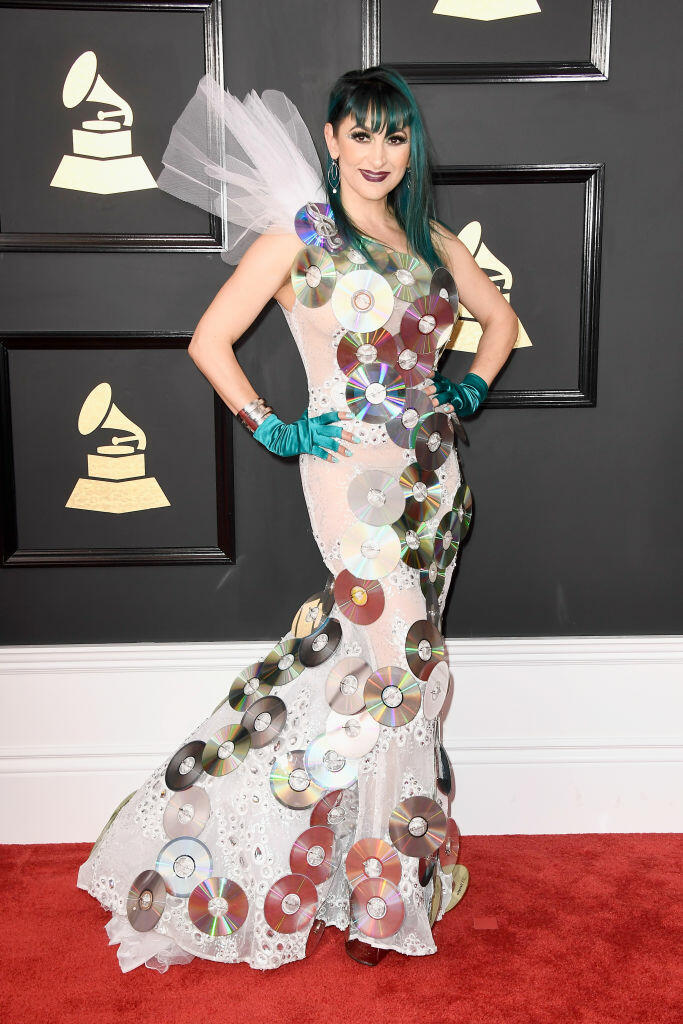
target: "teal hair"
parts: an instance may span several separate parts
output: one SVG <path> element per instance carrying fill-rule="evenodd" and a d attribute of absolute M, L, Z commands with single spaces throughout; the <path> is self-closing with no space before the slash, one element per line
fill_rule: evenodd
<path fill-rule="evenodd" d="M 386 123 L 386 136 L 407 126 L 411 128 L 409 170 L 387 197 L 387 205 L 406 235 L 409 251 L 420 257 L 433 271 L 444 264 L 445 255 L 435 248 L 430 228 L 430 219 L 447 226 L 436 217 L 431 165 L 423 122 L 413 94 L 404 78 L 389 66 L 380 64 L 366 69 L 348 71 L 335 82 L 330 92 L 327 119 L 336 131 L 339 124 L 347 115 L 353 115 L 359 123 L 369 125 L 373 132 L 379 132 Z M 356 226 L 348 217 L 341 202 L 340 193 L 331 192 L 328 175 L 334 163 L 326 147 L 326 183 L 328 198 L 338 229 L 349 245 L 363 253 L 372 266 L 376 264 Z"/>

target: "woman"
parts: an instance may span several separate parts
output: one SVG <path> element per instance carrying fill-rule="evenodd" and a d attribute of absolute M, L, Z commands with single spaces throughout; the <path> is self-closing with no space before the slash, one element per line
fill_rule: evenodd
<path fill-rule="evenodd" d="M 458 417 L 474 414 L 516 341 L 516 314 L 455 235 L 434 216 L 424 126 L 405 79 L 385 66 L 343 74 L 331 91 L 325 134 L 328 190 L 323 191 L 315 149 L 295 106 L 280 92 L 252 93 L 242 104 L 206 76 L 172 132 L 159 185 L 223 217 L 227 234 L 224 258 L 238 265 L 197 324 L 188 353 L 255 440 L 278 456 L 298 456 L 312 530 L 330 575 L 324 589 L 303 603 L 278 645 L 236 677 L 226 698 L 114 813 L 80 871 L 78 883 L 114 912 L 106 927 L 124 971 L 143 963 L 158 970 L 199 957 L 267 969 L 310 955 L 326 923 L 347 931 L 346 951 L 360 963 L 375 964 L 391 949 L 416 956 L 437 952 L 430 927 L 456 899 L 447 780 L 437 778 L 435 756 L 443 758 L 437 723 L 450 685 L 440 621 L 459 546 L 469 527 L 471 498 L 460 472 L 453 433 L 464 433 Z M 307 372 L 310 404 L 297 421 L 285 424 L 247 378 L 234 357 L 233 345 L 273 296 L 283 310 Z M 457 314 L 458 295 L 484 328 L 476 356 L 462 382 L 452 382 L 435 370 Z"/>

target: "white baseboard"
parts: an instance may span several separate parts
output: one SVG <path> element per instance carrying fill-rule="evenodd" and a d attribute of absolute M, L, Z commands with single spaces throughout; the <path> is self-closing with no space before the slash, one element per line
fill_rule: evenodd
<path fill-rule="evenodd" d="M 464 834 L 523 834 L 597 832 L 683 832 L 683 636 L 634 637 L 503 638 L 447 641 L 455 689 L 444 727 L 444 739 L 453 763 L 457 787 L 452 812 Z M 154 644 L 0 647 L 0 680 L 3 712 L 0 721 L 1 843 L 92 842 L 113 809 L 221 699 L 235 673 L 268 653 L 273 643 L 262 641 L 241 643 Z M 199 710 L 190 721 L 187 715 L 188 702 Z"/>

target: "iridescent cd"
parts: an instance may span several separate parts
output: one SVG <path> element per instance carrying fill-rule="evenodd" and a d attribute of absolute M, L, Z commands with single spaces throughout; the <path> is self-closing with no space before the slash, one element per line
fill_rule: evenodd
<path fill-rule="evenodd" d="M 439 267 L 434 272 L 431 279 L 429 290 L 431 294 L 437 295 L 450 303 L 456 321 L 458 316 L 459 300 L 458 290 L 454 278 L 448 269 L 444 267 Z"/>
<path fill-rule="evenodd" d="M 152 930 L 159 921 L 164 910 L 167 894 L 166 886 L 163 878 L 157 871 L 147 869 L 139 873 L 134 880 L 128 892 L 126 903 L 126 911 L 129 922 L 135 930 L 142 932 Z"/>
<path fill-rule="evenodd" d="M 346 875 L 352 888 L 359 884 L 362 880 L 381 877 L 397 886 L 401 878 L 402 870 L 400 859 L 395 848 L 380 838 L 369 837 L 358 841 L 352 845 L 347 854 L 345 864 Z"/>
<path fill-rule="evenodd" d="M 364 690 L 365 705 L 369 713 L 380 724 L 394 728 L 403 726 L 413 719 L 420 707 L 421 695 L 419 683 L 409 672 L 398 666 L 386 666 L 375 671 L 367 679 Z"/>
<path fill-rule="evenodd" d="M 196 927 L 201 931 L 213 937 L 231 935 L 243 925 L 248 913 L 248 900 L 245 892 L 235 881 L 222 876 L 211 876 L 200 883 L 192 890 L 188 902 L 188 915 Z"/>
<path fill-rule="evenodd" d="M 303 666 L 310 667 L 315 666 L 324 662 L 334 653 L 342 639 L 342 630 L 339 620 L 330 616 L 317 631 L 302 639 L 299 651 L 299 658 Z"/>
<path fill-rule="evenodd" d="M 406 382 L 396 368 L 380 361 L 361 365 L 349 375 L 345 391 L 345 400 L 349 410 L 353 413 L 356 419 L 369 423 L 384 423 L 403 411 L 406 388 Z"/>
<path fill-rule="evenodd" d="M 335 596 L 339 610 L 351 621 L 363 625 L 367 625 L 377 620 L 384 610 L 385 603 L 384 592 L 381 584 L 377 579 L 369 580 L 360 578 L 354 575 L 347 570 L 342 570 L 337 577 L 335 583 Z"/>
<path fill-rule="evenodd" d="M 388 280 L 393 293 L 398 299 L 410 302 L 429 293 L 432 275 L 431 271 L 427 264 L 416 256 L 392 250 L 388 255 L 387 263 L 382 275 Z"/>
<path fill-rule="evenodd" d="M 418 523 L 404 515 L 391 526 L 399 540 L 399 557 L 408 565 L 416 569 L 421 569 L 429 563 L 433 556 L 433 543 L 431 533 L 431 526 L 429 521 Z"/>
<path fill-rule="evenodd" d="M 391 525 L 375 527 L 359 522 L 354 522 L 346 530 L 342 536 L 340 544 L 341 559 L 350 573 L 362 579 L 381 579 L 395 568 L 401 556 L 401 545 L 397 534 Z"/>
<path fill-rule="evenodd" d="M 432 669 L 426 681 L 422 701 L 423 713 L 426 719 L 431 720 L 435 719 L 441 710 L 448 694 L 451 679 L 449 667 L 446 661 L 440 661 Z"/>
<path fill-rule="evenodd" d="M 453 445 L 453 427 L 449 417 L 446 413 L 434 412 L 421 418 L 411 433 L 411 445 L 415 450 L 416 460 L 424 469 L 436 469 L 444 463 L 452 451 Z"/>
<path fill-rule="evenodd" d="M 241 724 L 229 724 L 219 729 L 206 743 L 202 757 L 202 763 L 205 771 L 215 777 L 221 777 L 230 773 L 240 766 L 251 746 L 251 733 Z"/>
<path fill-rule="evenodd" d="M 326 721 L 326 732 L 329 738 L 331 748 L 350 758 L 360 758 L 369 752 L 374 746 L 379 736 L 380 725 L 367 711 L 366 709 L 350 716 L 343 716 L 332 710 Z"/>
<path fill-rule="evenodd" d="M 429 397 L 421 390 L 407 386 L 402 410 L 385 424 L 388 435 L 397 446 L 408 449 L 412 447 L 411 442 L 411 435 L 420 418 L 433 410 L 433 406 Z"/>
<path fill-rule="evenodd" d="M 394 297 L 389 283 L 379 274 L 369 268 L 361 268 L 338 277 L 331 298 L 332 309 L 339 323 L 347 330 L 363 333 L 373 331 L 383 326 L 390 318 L 394 305 Z"/>
<path fill-rule="evenodd" d="M 345 790 L 335 790 L 325 794 L 313 807 L 310 816 L 310 823 L 311 827 L 322 825 L 334 828 L 342 824 L 348 818 L 343 799 Z"/>
<path fill-rule="evenodd" d="M 264 915 L 270 927 L 279 932 L 287 934 L 302 930 L 312 922 L 317 909 L 317 893 L 314 883 L 304 874 L 289 874 L 280 878 L 272 885 L 265 898 Z"/>
<path fill-rule="evenodd" d="M 364 934 L 376 938 L 383 938 L 395 934 L 402 925 L 405 914 L 403 900 L 397 887 L 384 878 L 376 878 L 362 880 L 352 891 L 350 902 L 351 915 L 356 928 Z"/>
<path fill-rule="evenodd" d="M 313 780 L 324 789 L 345 789 L 357 782 L 358 768 L 358 759 L 345 756 L 331 746 L 331 738 L 326 732 L 311 741 L 306 748 L 304 761 L 306 770 Z"/>
<path fill-rule="evenodd" d="M 337 275 L 333 261 L 327 253 L 321 249 L 311 246 L 305 246 L 297 255 L 291 267 L 290 278 L 296 297 L 302 305 L 311 308 L 323 306 L 329 301 L 334 288 Z"/>
<path fill-rule="evenodd" d="M 307 246 L 319 246 L 331 253 L 339 253 L 344 247 L 344 240 L 338 231 L 330 204 L 315 202 L 307 202 L 296 212 L 294 225 L 297 234 Z"/>
<path fill-rule="evenodd" d="M 396 478 L 396 473 L 381 469 L 368 469 L 352 478 L 347 490 L 347 499 L 350 507 L 359 520 L 370 525 L 377 526 L 390 524 L 401 516 L 405 507 L 404 491 Z"/>
<path fill-rule="evenodd" d="M 443 869 L 449 868 L 456 864 L 459 853 L 460 843 L 460 832 L 456 822 L 450 817 L 447 823 L 447 831 L 445 840 L 438 852 L 440 863 Z"/>
<path fill-rule="evenodd" d="M 210 816 L 210 800 L 207 791 L 199 786 L 195 786 L 183 791 L 175 792 L 168 802 L 164 811 L 163 820 L 163 828 L 169 838 L 176 838 L 181 836 L 196 837 L 202 832 Z"/>
<path fill-rule="evenodd" d="M 449 901 L 443 913 L 445 913 L 452 909 L 462 898 L 467 889 L 469 880 L 469 871 L 463 864 L 456 864 L 451 872 L 452 888 L 452 893 Z"/>
<path fill-rule="evenodd" d="M 330 590 L 324 589 L 313 594 L 301 605 L 292 622 L 292 631 L 295 638 L 302 638 L 308 636 L 318 628 L 328 616 L 334 603 L 334 596 Z"/>
<path fill-rule="evenodd" d="M 314 826 L 301 833 L 294 842 L 290 854 L 290 866 L 293 873 L 302 874 L 309 878 L 316 886 L 321 884 L 329 878 L 333 867 L 332 854 L 335 837 L 334 831 L 326 826 Z"/>
<path fill-rule="evenodd" d="M 273 688 L 271 684 L 265 683 L 261 676 L 263 669 L 263 661 L 258 661 L 243 669 L 236 677 L 231 686 L 228 696 L 230 706 L 237 711 L 244 712 L 255 701 L 269 694 Z"/>
<path fill-rule="evenodd" d="M 368 263 L 366 256 L 358 250 L 350 246 L 346 246 L 335 253 L 331 253 L 338 274 L 345 274 L 350 271 L 360 269 Z"/>
<path fill-rule="evenodd" d="M 422 384 L 433 372 L 436 352 L 417 352 L 403 341 L 400 335 L 393 337 L 393 352 L 387 354 L 385 361 L 389 361 L 401 375 L 407 387 L 412 387 Z"/>
<path fill-rule="evenodd" d="M 436 801 L 424 796 L 414 796 L 400 803 L 393 810 L 389 820 L 389 833 L 394 846 L 404 855 L 417 858 L 430 855 L 437 850 L 445 838 L 447 822 L 446 815 Z"/>
<path fill-rule="evenodd" d="M 405 651 L 409 667 L 413 674 L 420 680 L 426 680 L 437 663 L 446 660 L 445 640 L 443 636 L 428 619 L 420 619 L 414 621 L 409 628 L 405 640 Z"/>
<path fill-rule="evenodd" d="M 469 531 L 472 515 L 472 508 L 473 500 L 471 490 L 467 484 L 463 483 L 458 488 L 454 496 L 453 507 L 457 514 L 461 524 L 460 535 L 460 541 L 462 542 Z"/>
<path fill-rule="evenodd" d="M 242 717 L 240 725 L 249 733 L 252 748 L 261 748 L 273 741 L 281 732 L 284 727 L 287 715 L 286 706 L 280 698 L 268 695 L 252 703 Z"/>
<path fill-rule="evenodd" d="M 442 895 L 442 884 L 440 876 L 437 870 L 433 877 L 433 887 L 430 905 L 429 916 L 429 921 L 431 928 L 434 925 L 441 905 Z"/>
<path fill-rule="evenodd" d="M 439 568 L 438 563 L 434 560 L 432 551 L 432 556 L 426 566 L 420 568 L 420 585 L 423 593 L 426 597 L 428 585 L 432 584 L 438 596 L 442 593 L 445 582 L 445 570 Z"/>
<path fill-rule="evenodd" d="M 426 617 L 438 630 L 441 626 L 441 611 L 439 601 L 439 596 L 433 583 L 426 579 L 422 587 L 425 599 Z"/>
<path fill-rule="evenodd" d="M 297 654 L 302 640 L 296 637 L 282 639 L 263 660 L 263 665 L 261 677 L 267 684 L 276 686 L 283 685 L 293 680 L 305 669 Z"/>
<path fill-rule="evenodd" d="M 347 657 L 338 662 L 331 671 L 325 683 L 325 694 L 327 702 L 334 711 L 343 716 L 352 715 L 365 708 L 364 695 L 365 682 L 372 671 L 370 665 L 362 659 L 354 657 Z"/>
<path fill-rule="evenodd" d="M 212 856 L 208 847 L 200 839 L 182 836 L 171 840 L 161 848 L 157 856 L 155 867 L 164 879 L 167 890 L 176 896 L 187 897 L 198 883 L 211 876 L 213 872 Z"/>
<path fill-rule="evenodd" d="M 437 473 L 433 470 L 424 467 L 417 462 L 412 462 L 402 471 L 398 482 L 406 501 L 405 508 L 405 518 L 421 524 L 436 515 L 441 504 L 443 495 L 442 486 Z"/>
<path fill-rule="evenodd" d="M 185 790 L 192 786 L 203 773 L 202 758 L 205 742 L 200 740 L 194 740 L 185 744 L 173 754 L 166 769 L 165 776 L 165 782 L 168 788 L 175 791 Z"/>
<path fill-rule="evenodd" d="M 461 531 L 461 524 L 457 512 L 451 508 L 444 515 L 439 522 L 434 537 L 434 557 L 440 568 L 445 569 L 453 560 L 457 553 L 460 541 Z"/>
<path fill-rule="evenodd" d="M 319 800 L 325 788 L 317 784 L 306 769 L 305 764 L 305 750 L 292 750 L 279 756 L 275 761 L 270 773 L 270 786 L 275 797 L 282 805 L 295 809 L 302 809 L 311 806 Z"/>
<path fill-rule="evenodd" d="M 413 301 L 406 309 L 401 320 L 400 333 L 403 340 L 407 345 L 419 352 L 435 352 L 440 346 L 441 335 L 447 330 L 452 331 L 454 320 L 454 314 L 449 302 L 434 294 L 428 294 Z"/>
<path fill-rule="evenodd" d="M 360 334 L 349 331 L 344 334 L 340 340 L 337 350 L 337 362 L 344 375 L 350 378 L 356 374 L 359 368 L 368 364 L 378 362 L 392 365 L 396 352 L 396 346 L 393 336 L 384 328 L 380 328 L 375 331 Z"/>

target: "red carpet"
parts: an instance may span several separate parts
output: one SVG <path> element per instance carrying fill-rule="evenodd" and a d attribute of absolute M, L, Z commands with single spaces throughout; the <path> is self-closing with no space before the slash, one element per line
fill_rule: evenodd
<path fill-rule="evenodd" d="M 677 1024 L 682 1018 L 681 868 L 683 837 L 676 834 L 585 835 L 463 837 L 460 860 L 470 869 L 470 887 L 460 903 L 435 928 L 437 955 L 412 959 L 392 952 L 376 967 L 359 966 L 345 957 L 341 932 L 329 927 L 313 957 L 269 972 L 197 959 L 159 974 L 143 966 L 123 976 L 103 926 L 110 916 L 90 895 L 75 886 L 78 865 L 86 858 L 91 844 L 3 846 L 0 1011 L 1 1024 L 71 1024 L 194 1024 L 229 1021 L 251 1024 L 413 1024 L 641 1024 Z"/>

